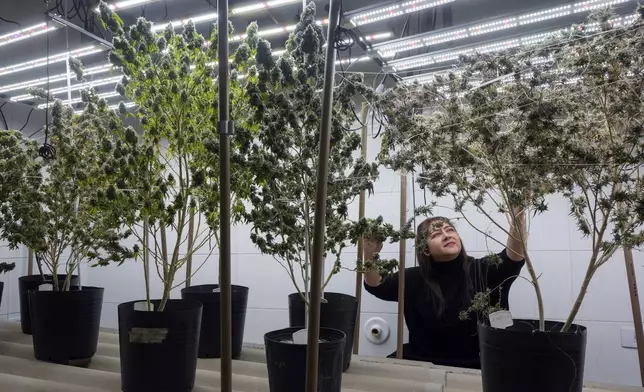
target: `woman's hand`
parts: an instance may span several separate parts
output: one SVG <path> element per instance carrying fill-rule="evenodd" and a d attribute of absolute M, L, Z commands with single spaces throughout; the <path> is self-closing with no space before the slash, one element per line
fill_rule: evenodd
<path fill-rule="evenodd" d="M 383 247 L 383 243 L 369 237 L 363 237 L 363 260 L 365 261 L 372 260 L 375 254 L 377 254 L 381 251 Z M 379 273 L 375 271 L 371 270 L 365 270 L 364 273 L 365 282 L 371 287 L 375 287 L 379 285 L 382 279 Z"/>
<path fill-rule="evenodd" d="M 383 243 L 376 240 L 372 238 L 366 237 L 363 240 L 363 249 L 365 257 L 367 260 L 373 257 L 373 256 L 381 251 L 383 247 Z"/>

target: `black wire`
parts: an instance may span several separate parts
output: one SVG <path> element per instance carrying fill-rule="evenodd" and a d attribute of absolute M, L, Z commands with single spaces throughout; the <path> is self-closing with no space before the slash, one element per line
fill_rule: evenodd
<path fill-rule="evenodd" d="M 19 26 L 20 26 L 22 25 L 18 22 L 11 20 L 6 19 L 2 17 L 0 17 L 0 20 L 7 23 L 15 24 Z"/>
<path fill-rule="evenodd" d="M 25 124 L 19 129 L 19 130 L 21 133 L 28 124 L 30 119 L 30 118 L 32 114 L 35 109 L 36 108 L 31 108 L 26 120 Z"/>
<path fill-rule="evenodd" d="M 2 107 L 6 105 L 7 103 L 8 102 L 4 102 L 1 106 L 0 104 L 0 114 L 4 123 L 6 131 L 7 130 L 9 130 L 8 124 L 4 115 L 4 112 L 2 111 Z"/>
<path fill-rule="evenodd" d="M 50 52 L 50 34 L 47 34 L 46 40 L 47 62 L 46 66 L 47 84 L 46 109 L 45 139 L 43 145 L 39 149 L 39 155 L 44 159 L 53 159 L 56 155 L 56 151 L 54 147 L 48 144 L 49 130 L 49 114 L 50 106 L 49 108 L 50 96 L 50 64 L 49 60 Z M 46 24 L 47 30 L 49 27 L 49 17 L 46 20 Z M 45 0 L 45 4 L 48 5 L 48 0 Z"/>

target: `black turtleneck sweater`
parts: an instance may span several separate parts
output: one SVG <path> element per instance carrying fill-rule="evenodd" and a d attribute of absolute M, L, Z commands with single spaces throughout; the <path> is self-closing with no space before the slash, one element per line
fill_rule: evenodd
<path fill-rule="evenodd" d="M 463 291 L 467 290 L 462 257 L 448 262 L 434 262 L 432 265 L 444 299 L 444 312 L 438 315 L 432 303 L 432 293 L 421 273 L 420 267 L 406 268 L 405 273 L 405 299 L 404 314 L 409 333 L 409 343 L 404 346 L 404 359 L 425 361 L 440 365 L 473 368 L 480 368 L 479 350 L 476 315 L 470 315 L 468 320 L 463 321 L 459 319 L 460 312 L 467 309 L 471 303 L 464 301 Z M 519 274 L 524 262 L 510 261 L 505 250 L 498 254 L 502 262 L 497 266 L 491 265 L 483 259 L 471 259 L 470 276 L 474 291 L 482 291 L 488 288 L 493 289 L 490 304 L 500 304 L 503 309 L 509 309 L 508 298 L 510 286 Z M 387 301 L 398 301 L 398 272 L 385 280 L 378 287 L 371 287 L 365 283 L 365 289 L 378 298 Z"/>

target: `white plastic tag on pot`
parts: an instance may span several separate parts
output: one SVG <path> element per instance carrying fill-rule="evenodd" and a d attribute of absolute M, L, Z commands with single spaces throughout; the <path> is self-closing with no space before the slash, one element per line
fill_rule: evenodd
<path fill-rule="evenodd" d="M 505 329 L 508 327 L 513 325 L 513 319 L 510 311 L 499 311 L 489 314 L 490 324 L 493 328 Z"/>
<path fill-rule="evenodd" d="M 49 284 L 45 283 L 47 284 L 42 284 L 38 287 L 38 291 L 53 291 L 53 285 L 51 284 Z"/>
<path fill-rule="evenodd" d="M 148 311 L 148 305 L 146 301 L 139 301 L 134 304 L 134 310 L 137 311 Z M 152 303 L 150 303 L 150 311 L 154 311 L 154 304 Z"/>
<path fill-rule="evenodd" d="M 220 293 L 220 288 L 214 288 L 212 292 L 215 293 Z"/>
<path fill-rule="evenodd" d="M 308 335 L 308 331 L 307 329 L 303 329 L 293 333 L 293 343 L 295 344 L 306 345 L 307 343 Z"/>

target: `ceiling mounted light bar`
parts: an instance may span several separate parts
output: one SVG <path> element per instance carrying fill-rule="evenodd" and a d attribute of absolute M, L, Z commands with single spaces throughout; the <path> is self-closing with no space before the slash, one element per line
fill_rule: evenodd
<path fill-rule="evenodd" d="M 231 9 L 231 15 L 240 15 L 250 13 L 254 11 L 278 7 L 290 4 L 298 3 L 302 0 L 276 0 L 272 1 L 255 3 Z M 169 23 L 175 28 L 182 27 L 191 20 L 196 24 L 217 20 L 218 16 L 216 11 L 211 13 L 199 14 L 192 17 L 160 24 L 153 24 L 152 29 L 155 33 L 164 30 Z"/>
<path fill-rule="evenodd" d="M 125 102 L 124 104 L 126 108 L 130 108 L 138 106 L 137 105 L 137 104 L 133 102 Z M 112 104 L 114 105 L 109 105 L 108 108 L 109 109 L 114 111 L 119 109 L 119 105 L 121 104 Z M 74 110 L 74 114 L 82 114 L 84 110 L 76 110 L 75 112 Z"/>
<path fill-rule="evenodd" d="M 258 30 L 258 34 L 260 37 L 264 37 L 277 35 L 290 33 L 295 30 L 296 26 L 295 24 L 291 25 L 287 25 L 279 27 L 268 29 Z M 242 40 L 247 37 L 245 33 L 240 35 L 236 35 L 230 38 L 230 42 L 237 42 Z M 316 22 L 319 25 L 328 25 L 328 19 L 323 19 Z"/>
<path fill-rule="evenodd" d="M 519 37 L 457 50 L 444 51 L 433 54 L 425 54 L 411 57 L 390 62 L 389 65 L 394 72 L 404 71 L 444 62 L 453 61 L 457 59 L 462 55 L 471 55 L 477 53 L 486 53 L 495 52 L 527 45 L 537 44 L 546 40 L 553 36 L 563 32 L 570 31 L 573 27 L 553 30 L 546 32 Z M 628 16 L 615 18 L 608 21 L 613 25 L 621 26 L 631 23 L 637 19 L 637 15 L 630 15 Z M 586 30 L 592 32 L 601 27 L 598 24 L 592 23 L 585 25 Z"/>
<path fill-rule="evenodd" d="M 355 27 L 364 25 L 387 19 L 393 18 L 398 16 L 423 10 L 454 2 L 456 0 L 412 0 L 398 3 L 378 8 L 351 16 L 350 20 L 351 24 Z"/>
<path fill-rule="evenodd" d="M 0 76 L 14 73 L 25 70 L 39 67 L 58 62 L 65 61 L 69 56 L 78 58 L 101 52 L 104 51 L 103 50 L 92 45 L 75 50 L 54 55 L 25 62 L 2 67 L 0 67 Z"/>
<path fill-rule="evenodd" d="M 66 94 L 69 91 L 77 91 L 82 89 L 101 86 L 118 83 L 122 80 L 123 76 L 117 76 L 115 77 L 106 78 L 93 81 L 76 84 L 69 87 L 65 86 L 58 88 L 50 90 L 50 95 Z M 24 94 L 16 96 L 10 98 L 10 100 L 15 102 L 35 99 L 36 97 L 30 94 Z"/>
<path fill-rule="evenodd" d="M 477 36 L 499 31 L 541 22 L 583 12 L 587 12 L 597 8 L 625 3 L 632 0 L 590 0 L 567 5 L 550 8 L 519 14 L 468 26 L 464 26 L 454 29 L 446 29 L 442 31 L 419 34 L 405 38 L 373 45 L 374 49 L 384 58 L 391 57 L 396 53 L 406 51 Z"/>
<path fill-rule="evenodd" d="M 107 92 L 109 93 L 98 94 L 97 96 L 98 98 L 107 99 L 112 98 L 118 96 L 120 96 L 120 94 L 116 92 Z M 71 100 L 72 101 L 64 100 L 63 103 L 68 104 L 74 104 L 82 102 L 82 97 L 78 97 Z M 53 102 L 49 102 L 44 104 L 38 105 L 38 109 L 44 109 L 48 107 L 48 105 L 51 105 L 55 103 Z"/>
<path fill-rule="evenodd" d="M 33 37 L 48 33 L 48 32 L 56 30 L 58 28 L 55 26 L 47 26 L 47 23 L 41 23 L 29 27 L 11 32 L 0 36 L 0 47 L 24 40 Z"/>
<path fill-rule="evenodd" d="M 115 3 L 109 4 L 108 5 L 108 6 L 111 10 L 116 11 L 137 6 L 149 3 L 159 1 L 157 0 L 122 0 L 124 1 L 119 1 Z M 95 9 L 96 12 L 100 12 L 99 8 L 97 6 Z"/>
<path fill-rule="evenodd" d="M 5 93 L 18 90 L 46 85 L 48 79 L 47 77 L 43 77 L 9 85 L 0 86 L 0 93 Z M 108 72 L 113 68 L 111 64 L 107 64 L 85 69 L 83 73 L 85 75 L 93 75 Z M 64 73 L 62 74 L 54 75 L 49 77 L 49 83 L 53 83 L 67 80 L 68 74 Z M 72 77 L 75 75 L 71 71 L 68 76 Z"/>

